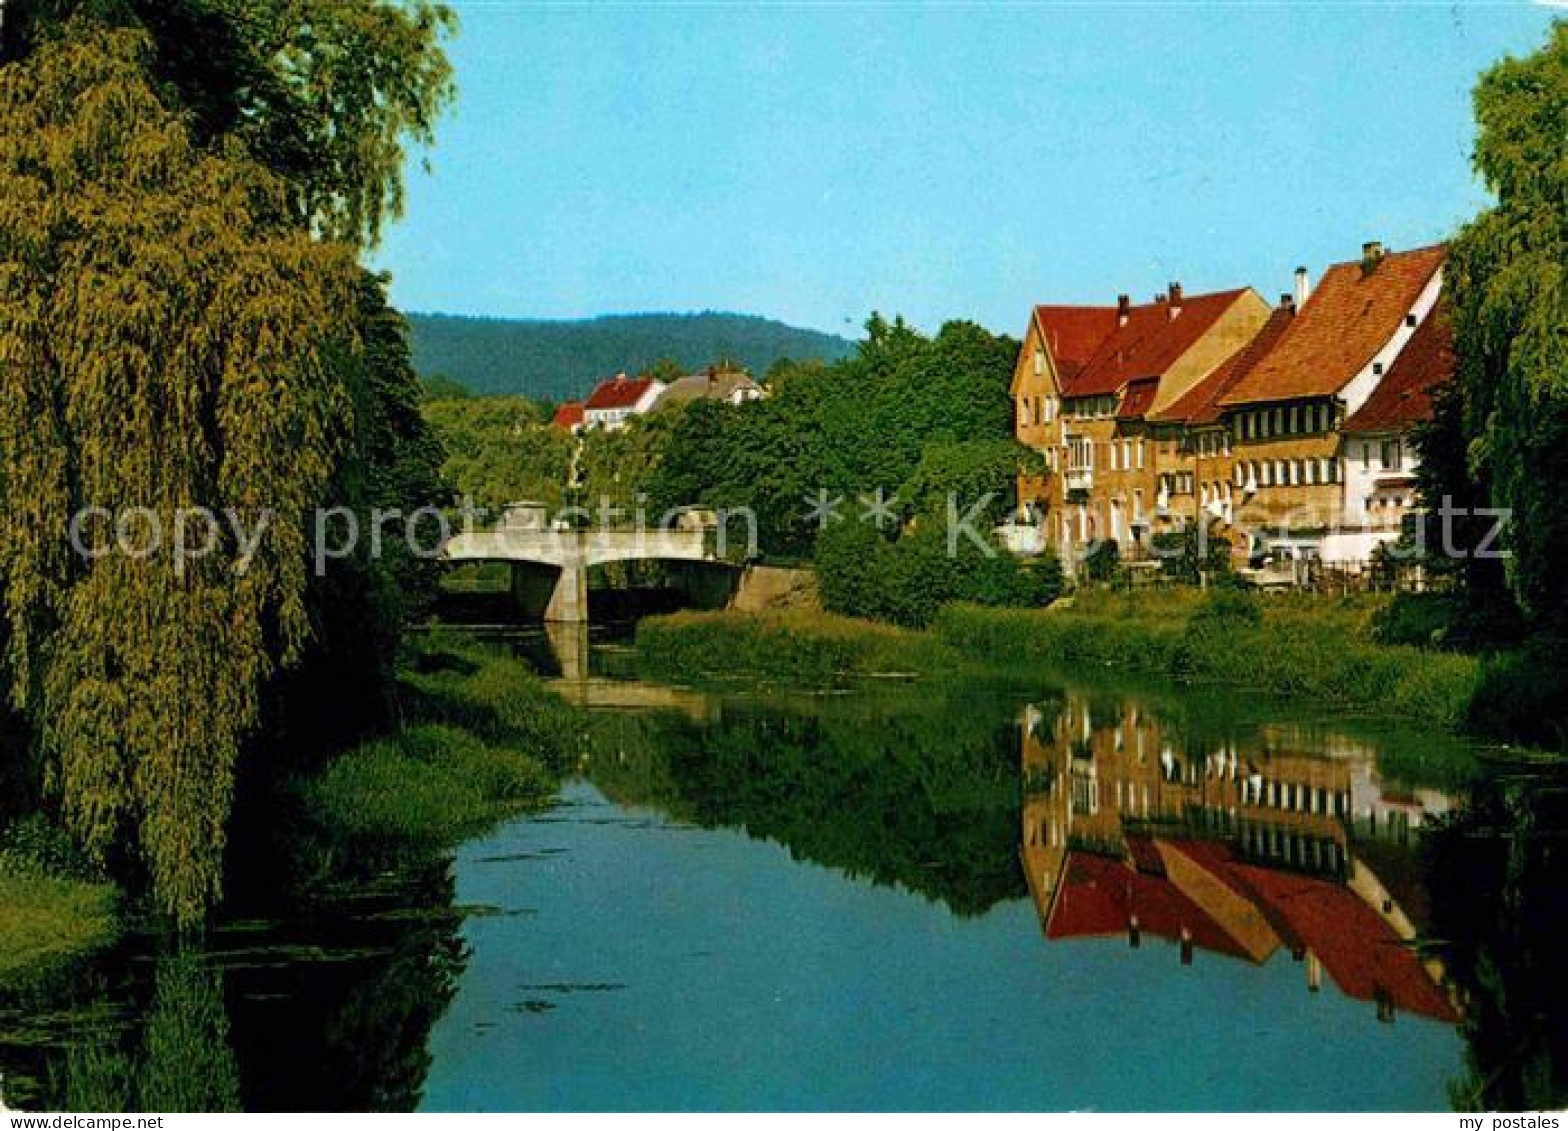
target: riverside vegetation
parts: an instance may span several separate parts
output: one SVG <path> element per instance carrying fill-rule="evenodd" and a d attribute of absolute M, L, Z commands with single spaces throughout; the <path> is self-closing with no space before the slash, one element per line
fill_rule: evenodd
<path fill-rule="evenodd" d="M 1551 735 L 1539 719 L 1506 707 L 1522 661 L 1515 655 L 1474 656 L 1388 641 L 1399 626 L 1397 604 L 1384 597 L 1325 598 L 1297 594 L 1265 598 L 1226 585 L 1205 593 L 1177 587 L 1134 594 L 1087 590 L 1051 609 L 988 608 L 963 604 L 945 605 L 922 632 L 825 613 L 778 614 L 684 613 L 643 621 L 636 636 L 639 657 L 649 674 L 666 678 L 729 678 L 758 675 L 813 688 L 841 688 L 873 674 L 904 673 L 929 676 L 965 669 L 1097 668 L 1260 691 L 1347 712 L 1403 718 L 1439 730 L 1523 742 Z"/>

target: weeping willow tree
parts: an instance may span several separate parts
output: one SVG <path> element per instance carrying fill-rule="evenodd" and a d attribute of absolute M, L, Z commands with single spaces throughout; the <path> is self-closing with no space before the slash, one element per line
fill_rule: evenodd
<path fill-rule="evenodd" d="M 232 140 L 198 146 L 185 116 L 166 107 L 148 76 L 152 46 L 145 34 L 75 27 L 0 71 L 0 494 L 5 526 L 0 542 L 0 593 L 11 698 L 30 720 L 65 824 L 95 857 L 145 872 L 157 905 L 188 926 L 218 894 L 236 758 L 257 717 L 263 682 L 298 656 L 307 638 L 308 516 L 333 474 L 351 404 L 327 356 L 360 277 L 349 248 L 319 242 L 299 223 L 289 186 Z M 211 554 L 177 558 L 172 547 L 181 512 L 197 506 L 224 516 Z M 236 529 L 261 536 L 249 548 Z"/>
<path fill-rule="evenodd" d="M 1482 76 L 1475 93 L 1478 136 L 1474 159 L 1476 169 L 1496 196 L 1496 204 L 1465 226 L 1452 243 L 1445 271 L 1459 359 L 1458 377 L 1435 398 L 1435 420 L 1422 436 L 1423 494 L 1429 510 L 1436 514 L 1447 497 L 1463 508 L 1505 508 L 1512 515 L 1502 547 L 1513 552 L 1510 562 L 1471 554 L 1491 542 L 1492 517 L 1460 518 L 1451 537 L 1464 565 L 1461 573 L 1471 605 L 1490 609 L 1514 600 L 1536 634 L 1568 636 L 1568 574 L 1561 565 L 1568 539 L 1568 345 L 1568 21 L 1559 21 L 1541 50 L 1525 58 L 1503 60 Z M 1440 531 L 1429 544 L 1446 546 Z"/>

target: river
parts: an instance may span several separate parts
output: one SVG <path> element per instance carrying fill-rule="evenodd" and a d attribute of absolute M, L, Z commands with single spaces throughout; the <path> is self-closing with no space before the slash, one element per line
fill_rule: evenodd
<path fill-rule="evenodd" d="M 267 879 L 197 946 L 137 935 L 67 974 L 0 996 L 0 1068 L 6 1100 L 18 1108 L 349 1110 L 665 1109 L 1444 1110 L 1453 1105 L 1547 1106 L 1564 1100 L 1562 833 L 1568 813 L 1562 781 L 1498 763 L 1461 744 L 1362 720 L 1315 717 L 1266 699 L 1080 674 L 999 681 L 877 682 L 834 696 L 744 687 L 697 690 L 638 682 L 624 644 L 512 638 L 593 714 L 591 752 L 552 810 L 504 824 L 446 857 L 339 862 L 287 839 L 254 870 Z"/>

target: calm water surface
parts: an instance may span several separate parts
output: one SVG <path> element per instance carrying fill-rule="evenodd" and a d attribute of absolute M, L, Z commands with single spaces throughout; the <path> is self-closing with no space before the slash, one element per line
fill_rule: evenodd
<path fill-rule="evenodd" d="M 571 639 L 521 641 L 571 696 L 593 707 L 592 751 L 554 810 L 502 826 L 444 859 L 385 859 L 346 865 L 318 846 L 281 842 L 236 910 L 200 948 L 140 936 L 67 976 L 0 997 L 0 1070 L 12 1105 L 78 1108 L 433 1109 L 1445 1109 L 1452 1105 L 1545 1106 L 1563 1102 L 1562 783 L 1485 763 L 1455 744 L 1354 721 L 1304 718 L 1265 701 L 1189 689 L 1043 677 L 1007 684 L 876 684 L 842 695 L 664 688 L 627 679 L 628 653 Z"/>

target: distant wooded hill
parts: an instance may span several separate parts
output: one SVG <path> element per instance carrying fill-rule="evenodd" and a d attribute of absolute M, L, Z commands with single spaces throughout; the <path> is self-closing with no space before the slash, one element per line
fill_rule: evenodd
<path fill-rule="evenodd" d="M 584 397 L 598 379 L 622 371 L 635 374 L 659 358 L 670 357 L 692 371 L 722 358 L 737 360 L 760 378 L 778 358 L 834 360 L 851 353 L 854 343 L 838 336 L 795 327 L 759 316 L 708 312 L 693 314 L 658 313 L 605 316 L 581 320 L 520 320 L 416 313 L 407 315 L 412 328 L 413 363 L 422 376 L 446 375 L 476 393 L 519 393 L 533 398 L 556 401 Z"/>

